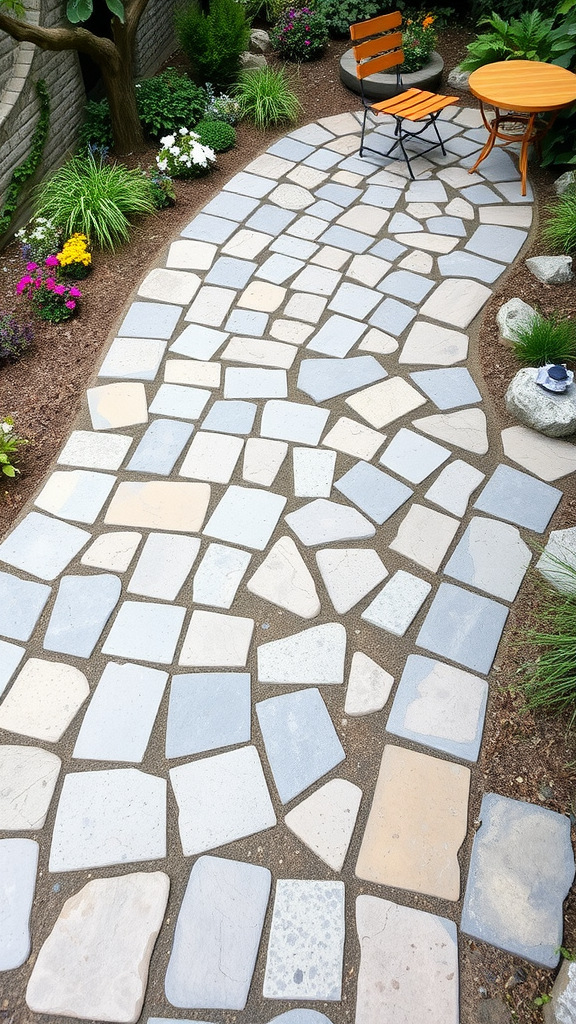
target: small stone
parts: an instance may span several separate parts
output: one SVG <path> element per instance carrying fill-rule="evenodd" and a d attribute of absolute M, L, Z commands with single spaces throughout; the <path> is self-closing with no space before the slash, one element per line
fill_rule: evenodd
<path fill-rule="evenodd" d="M 572 594 L 576 592 L 576 527 L 561 530 L 551 531 L 545 548 L 536 566 L 541 575 L 560 592 L 566 594 Z"/>
<path fill-rule="evenodd" d="M 21 670 L 8 694 L 0 706 L 0 729 L 48 742 L 58 742 L 90 693 L 89 686 L 84 674 L 71 665 L 34 658 L 30 658 Z"/>
<path fill-rule="evenodd" d="M 479 215 L 480 223 L 487 224 L 500 224 L 515 227 L 529 228 L 532 222 L 533 216 L 531 207 L 508 205 L 504 206 L 483 206 L 479 208 Z"/>
<path fill-rule="evenodd" d="M 25 650 L 13 644 L 0 640 L 0 696 L 1 696 L 25 654 Z"/>
<path fill-rule="evenodd" d="M 277 285 L 263 281 L 252 281 L 239 297 L 237 305 L 239 309 L 244 308 L 250 310 L 262 311 L 267 313 L 274 312 L 284 301 L 286 294 L 286 289 Z"/>
<path fill-rule="evenodd" d="M 38 620 L 51 594 L 51 588 L 43 584 L 22 580 L 18 577 L 4 572 L 0 572 L 0 635 L 12 639 L 26 641 L 30 638 Z"/>
<path fill-rule="evenodd" d="M 231 477 L 242 450 L 243 444 L 243 439 L 233 435 L 214 433 L 207 430 L 200 430 L 194 437 L 179 471 L 179 476 L 219 483 L 228 483 Z"/>
<path fill-rule="evenodd" d="M 293 402 L 272 399 L 266 402 L 263 410 L 260 431 L 262 437 L 277 439 L 317 446 L 329 415 L 329 410 L 314 408 L 310 406 Z"/>
<path fill-rule="evenodd" d="M 250 53 L 248 50 L 240 53 L 239 58 L 241 71 L 259 70 L 266 67 L 267 65 L 266 57 L 262 54 Z"/>
<path fill-rule="evenodd" d="M 275 543 L 255 573 L 245 586 L 249 592 L 306 619 L 314 618 L 320 613 L 321 607 L 314 581 L 293 540 L 289 537 L 283 537 Z"/>
<path fill-rule="evenodd" d="M 345 700 L 345 713 L 353 717 L 368 715 L 381 711 L 384 707 L 387 701 L 394 683 L 393 677 L 370 658 L 361 652 L 356 651 L 353 655 Z"/>
<path fill-rule="evenodd" d="M 56 516 L 87 524 L 94 523 L 118 478 L 110 474 L 92 472 L 84 470 L 57 471 L 51 474 L 34 502 L 37 507 Z"/>
<path fill-rule="evenodd" d="M 108 434 L 101 434 L 94 432 L 77 430 L 72 432 L 57 460 L 59 465 L 82 467 L 86 469 L 109 470 L 118 470 L 132 442 L 132 438 L 126 435 Z"/>
<path fill-rule="evenodd" d="M 376 551 L 357 549 L 328 549 L 317 552 L 316 559 L 325 586 L 336 611 L 343 615 L 353 607 L 387 576 L 387 571 Z"/>
<path fill-rule="evenodd" d="M 149 407 L 149 412 L 155 415 L 194 420 L 199 418 L 212 395 L 209 390 L 174 384 L 162 383 Z"/>
<path fill-rule="evenodd" d="M 569 170 L 560 175 L 554 182 L 554 187 L 557 195 L 561 195 L 570 187 L 576 183 L 576 172 Z"/>
<path fill-rule="evenodd" d="M 341 623 L 328 623 L 314 627 L 297 634 L 259 646 L 257 652 L 259 682 L 267 683 L 313 685 L 338 685 L 344 682 L 344 663 L 346 647 L 346 631 Z"/>
<path fill-rule="evenodd" d="M 345 400 L 347 404 L 373 427 L 379 429 L 426 403 L 426 399 L 405 381 L 400 377 L 391 377 L 360 392 Z"/>
<path fill-rule="evenodd" d="M 2 928 L 0 932 L 0 971 L 12 970 L 22 965 L 29 956 L 31 945 L 29 922 L 34 896 L 39 849 L 38 843 L 32 840 L 19 838 L 0 839 L 0 917 L 2 921 Z"/>
<path fill-rule="evenodd" d="M 169 339 L 173 332 L 183 311 L 181 306 L 157 302 L 136 302 L 132 303 L 118 331 L 118 335 L 142 339 Z"/>
<path fill-rule="evenodd" d="M 357 463 L 342 477 L 335 483 L 335 487 L 379 525 L 391 517 L 397 509 L 409 499 L 413 494 L 412 490 L 392 477 L 368 463 L 362 461 Z"/>
<path fill-rule="evenodd" d="M 529 328 L 537 316 L 536 310 L 519 298 L 512 298 L 502 305 L 499 309 L 496 317 L 500 333 L 500 340 L 515 343 L 518 339 L 517 330 L 522 329 Z"/>
<path fill-rule="evenodd" d="M 272 485 L 280 468 L 286 457 L 288 449 L 287 442 L 270 440 L 261 438 L 248 438 L 245 447 L 242 473 L 244 481 L 268 487 Z"/>
<path fill-rule="evenodd" d="M 293 184 L 283 183 L 270 193 L 268 200 L 284 209 L 293 210 L 299 210 L 304 209 L 309 206 L 314 202 L 314 196 L 306 189 L 298 185 Z"/>
<path fill-rule="evenodd" d="M 237 590 L 248 567 L 252 556 L 247 552 L 239 549 L 212 543 L 208 547 L 194 576 L 192 595 L 194 603 L 203 604 L 226 609 L 230 608 L 236 595 Z"/>
<path fill-rule="evenodd" d="M 41 829 L 44 825 L 61 767 L 61 759 L 54 754 L 38 747 L 3 744 L 0 748 L 0 831 L 23 831 Z"/>
<path fill-rule="evenodd" d="M 210 360 L 227 339 L 228 333 L 198 324 L 192 324 L 179 334 L 168 350 L 195 360 Z"/>
<path fill-rule="evenodd" d="M 296 497 L 329 497 L 331 492 L 336 460 L 336 452 L 310 449 L 306 448 L 293 448 L 294 493 Z"/>
<path fill-rule="evenodd" d="M 400 364 L 419 365 L 431 365 L 450 366 L 467 358 L 468 350 L 468 336 L 460 332 L 423 321 L 417 320 L 412 327 L 403 347 L 399 360 Z"/>
<path fill-rule="evenodd" d="M 552 284 L 559 285 L 567 283 L 573 280 L 574 275 L 572 271 L 572 257 L 568 256 L 537 256 L 526 259 L 525 263 L 531 273 L 540 281 L 545 284 L 551 285 Z"/>
<path fill-rule="evenodd" d="M 233 337 L 222 353 L 222 359 L 234 362 L 285 369 L 289 369 L 292 365 L 298 351 L 293 345 L 254 338 Z"/>
<path fill-rule="evenodd" d="M 412 483 L 420 483 L 448 459 L 451 454 L 449 450 L 405 428 L 401 428 L 386 448 L 379 460 L 380 464 Z"/>
<path fill-rule="evenodd" d="M 569 960 L 563 960 L 551 992 L 552 1001 L 544 1006 L 544 1019 L 547 1024 L 571 1024 L 576 1013 L 576 962 Z"/>
<path fill-rule="evenodd" d="M 193 424 L 173 419 L 155 419 L 147 429 L 140 441 L 127 467 L 129 471 L 153 475 L 169 476 L 183 449 L 190 437 L 194 429 Z"/>
<path fill-rule="evenodd" d="M 115 877 L 95 879 L 89 882 L 75 895 L 66 901 L 50 934 L 39 951 L 26 992 L 26 1001 L 32 1012 L 71 1017 L 115 1021 L 121 1024 L 134 1024 L 140 1017 L 147 985 L 149 964 L 156 939 L 162 924 L 170 886 L 169 876 L 162 872 L 138 872 Z"/>
<path fill-rule="evenodd" d="M 91 535 L 86 531 L 71 525 L 31 511 L 0 544 L 0 560 L 25 572 L 51 582 L 62 572 L 90 539 Z"/>
<path fill-rule="evenodd" d="M 198 275 L 185 271 L 160 268 L 154 268 L 143 280 L 140 285 L 137 294 L 142 297 L 162 302 L 172 302 L 184 305 L 190 303 L 201 282 Z M 109 371 L 103 374 L 101 369 L 99 376 L 123 376 L 126 374 L 117 374 Z M 110 357 L 111 353 L 109 351 L 106 362 Z"/>
<path fill-rule="evenodd" d="M 175 601 L 192 568 L 200 547 L 200 539 L 174 534 L 149 533 L 127 588 L 127 593 L 168 601 Z"/>
<path fill-rule="evenodd" d="M 183 644 L 179 660 L 179 665 L 195 667 L 245 667 L 255 622 L 252 618 L 225 615 L 196 609 L 193 612 Z"/>
<path fill-rule="evenodd" d="M 126 572 L 135 554 L 142 537 L 141 533 L 127 532 L 119 532 L 105 533 L 96 538 L 82 557 L 81 563 L 92 567 L 105 569 L 114 572 Z"/>
<path fill-rule="evenodd" d="M 344 863 L 354 828 L 362 796 L 362 789 L 343 779 L 334 779 L 327 783 L 287 814 L 285 818 L 285 824 L 308 848 L 334 871 L 341 871 Z"/>
<path fill-rule="evenodd" d="M 422 274 L 430 274 L 433 266 L 433 257 L 428 253 L 418 250 L 414 250 L 399 263 L 400 268 Z"/>

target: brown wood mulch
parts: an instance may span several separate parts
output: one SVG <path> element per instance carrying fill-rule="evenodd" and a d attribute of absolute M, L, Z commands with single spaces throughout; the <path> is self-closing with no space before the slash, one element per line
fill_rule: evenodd
<path fill-rule="evenodd" d="M 18 362 L 0 367 L 0 415 L 13 414 L 19 433 L 33 440 L 21 462 L 22 475 L 15 483 L 4 478 L 0 487 L 0 537 L 10 528 L 45 476 L 71 428 L 104 343 L 146 269 L 158 261 L 166 244 L 192 217 L 195 211 L 220 191 L 222 183 L 287 130 L 263 133 L 244 123 L 237 130 L 237 148 L 218 157 L 218 167 L 209 177 L 193 182 L 176 182 L 177 206 L 135 225 L 128 245 L 111 254 L 95 253 L 93 274 L 80 285 L 84 293 L 80 316 L 60 326 L 37 323 L 34 347 Z M 535 617 L 540 593 L 535 575 L 529 575 L 513 608 L 493 672 L 493 684 L 480 763 L 486 790 L 545 806 L 576 819 L 576 743 L 563 720 L 528 713 L 516 685 L 523 666 L 537 654 L 518 644 L 519 630 Z M 542 971 L 493 948 L 461 938 L 462 1024 L 535 1024 L 542 1021 L 541 1009 L 533 1003 L 536 996 L 550 990 L 554 972 Z M 546 314 L 554 310 L 576 316 L 576 295 L 573 286 L 548 287 L 531 278 L 521 262 L 507 274 L 485 311 L 478 335 L 478 355 L 486 399 L 501 427 L 511 424 L 503 408 L 503 394 L 518 367 L 511 350 L 499 344 L 494 314 L 503 301 L 517 295 Z M 324 59 L 294 69 L 295 88 L 303 104 L 299 124 L 305 124 L 319 117 L 358 109 L 358 99 L 339 83 L 338 60 L 348 43 L 332 40 Z M 4 311 L 20 310 L 14 296 L 14 287 L 24 268 L 17 245 L 9 245 L 0 256 L 0 308 Z M 472 35 L 462 30 L 447 30 L 440 34 L 439 46 L 447 71 L 459 62 Z M 540 214 L 552 198 L 555 173 L 532 166 L 531 175 Z M 555 528 L 574 525 L 576 494 L 574 485 L 561 481 L 568 495 L 552 524 Z M 572 892 L 566 904 L 564 945 L 576 950 L 576 895 Z M 128 160 L 146 167 L 154 163 L 156 148 Z M 530 256 L 547 251 L 539 238 L 535 237 Z M 470 94 L 463 94 L 460 105 L 476 106 Z M 177 55 L 170 63 L 183 63 Z"/>

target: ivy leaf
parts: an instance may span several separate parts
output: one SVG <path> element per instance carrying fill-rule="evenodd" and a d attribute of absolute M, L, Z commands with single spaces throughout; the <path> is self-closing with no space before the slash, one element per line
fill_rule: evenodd
<path fill-rule="evenodd" d="M 121 0 L 106 0 L 107 6 L 111 13 L 118 17 L 121 23 L 124 23 L 124 6 Z"/>
<path fill-rule="evenodd" d="M 85 21 L 90 17 L 93 11 L 93 4 L 92 0 L 67 0 L 66 14 L 69 21 L 74 24 Z"/>

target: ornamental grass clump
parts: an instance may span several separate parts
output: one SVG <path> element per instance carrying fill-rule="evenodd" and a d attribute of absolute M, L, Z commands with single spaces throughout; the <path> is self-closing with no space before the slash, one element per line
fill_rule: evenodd
<path fill-rule="evenodd" d="M 553 313 L 548 319 L 537 313 L 529 322 L 514 328 L 516 339 L 513 344 L 515 354 L 520 363 L 527 366 L 539 366 L 551 363 L 563 363 L 576 360 L 576 321 Z"/>
<path fill-rule="evenodd" d="M 206 145 L 202 145 L 198 133 L 190 131 L 186 128 L 180 128 L 178 132 L 164 137 L 160 141 L 161 149 L 156 158 L 158 168 L 161 172 L 177 178 L 194 178 L 208 172 L 217 160 L 214 150 Z"/>
<path fill-rule="evenodd" d="M 252 121 L 257 128 L 261 129 L 286 123 L 295 123 L 302 105 L 295 94 L 291 91 L 288 78 L 283 68 L 276 71 L 269 67 L 253 70 L 245 71 L 240 74 L 237 88 L 235 93 L 240 104 L 242 115 Z"/>
<path fill-rule="evenodd" d="M 69 236 L 76 232 L 86 235 L 92 244 L 112 249 L 129 238 L 131 216 L 154 212 L 155 206 L 151 182 L 138 168 L 130 169 L 120 163 L 104 163 L 89 152 L 74 157 L 57 170 L 52 176 L 37 188 L 35 203 L 35 211 L 38 216 L 49 215 L 55 226 Z"/>
<path fill-rule="evenodd" d="M 323 14 L 306 6 L 301 8 L 287 8 L 281 15 L 270 36 L 273 47 L 283 59 L 298 62 L 310 61 L 320 57 L 323 53 L 328 42 L 328 32 L 326 20 Z"/>
<path fill-rule="evenodd" d="M 27 439 L 21 437 L 14 431 L 14 422 L 11 416 L 7 416 L 0 420 L 0 470 L 6 477 L 13 478 L 21 471 L 14 465 L 19 457 L 19 449 L 24 446 L 30 443 Z"/>
<path fill-rule="evenodd" d="M 566 191 L 555 200 L 554 204 L 547 207 L 548 219 L 543 228 L 543 238 L 559 251 L 566 255 L 576 252 L 576 185 L 570 185 Z"/>
<path fill-rule="evenodd" d="M 20 324 L 13 315 L 6 313 L 0 313 L 0 360 L 14 361 L 22 355 L 32 343 L 34 335 L 33 328 L 30 323 Z"/>
<path fill-rule="evenodd" d="M 57 255 L 50 255 L 44 262 L 44 266 L 40 266 L 34 262 L 28 263 L 26 267 L 27 272 L 18 282 L 16 286 L 16 294 L 29 300 L 32 311 L 39 319 L 53 323 L 61 323 L 71 318 L 77 309 L 78 300 L 82 294 L 80 290 L 74 286 L 67 285 L 58 280 L 59 268 L 59 261 Z"/>

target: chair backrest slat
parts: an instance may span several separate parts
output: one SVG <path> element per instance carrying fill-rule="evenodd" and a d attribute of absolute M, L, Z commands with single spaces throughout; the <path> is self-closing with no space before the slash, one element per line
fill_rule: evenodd
<path fill-rule="evenodd" d="M 388 53 L 402 46 L 402 32 L 394 32 L 375 38 L 370 39 L 353 46 L 353 51 L 356 61 L 360 61 L 381 54 Z"/>
<path fill-rule="evenodd" d="M 392 67 L 400 65 L 404 60 L 404 54 L 402 50 L 396 50 L 391 52 L 382 54 L 371 59 L 367 60 L 363 63 L 357 63 L 356 68 L 356 75 L 358 79 L 363 79 L 374 74 L 380 73 Z"/>
<path fill-rule="evenodd" d="M 350 32 L 352 41 L 360 40 L 389 31 L 400 26 L 402 22 L 402 17 L 401 12 L 397 11 L 392 13 L 367 20 L 350 26 Z"/>

